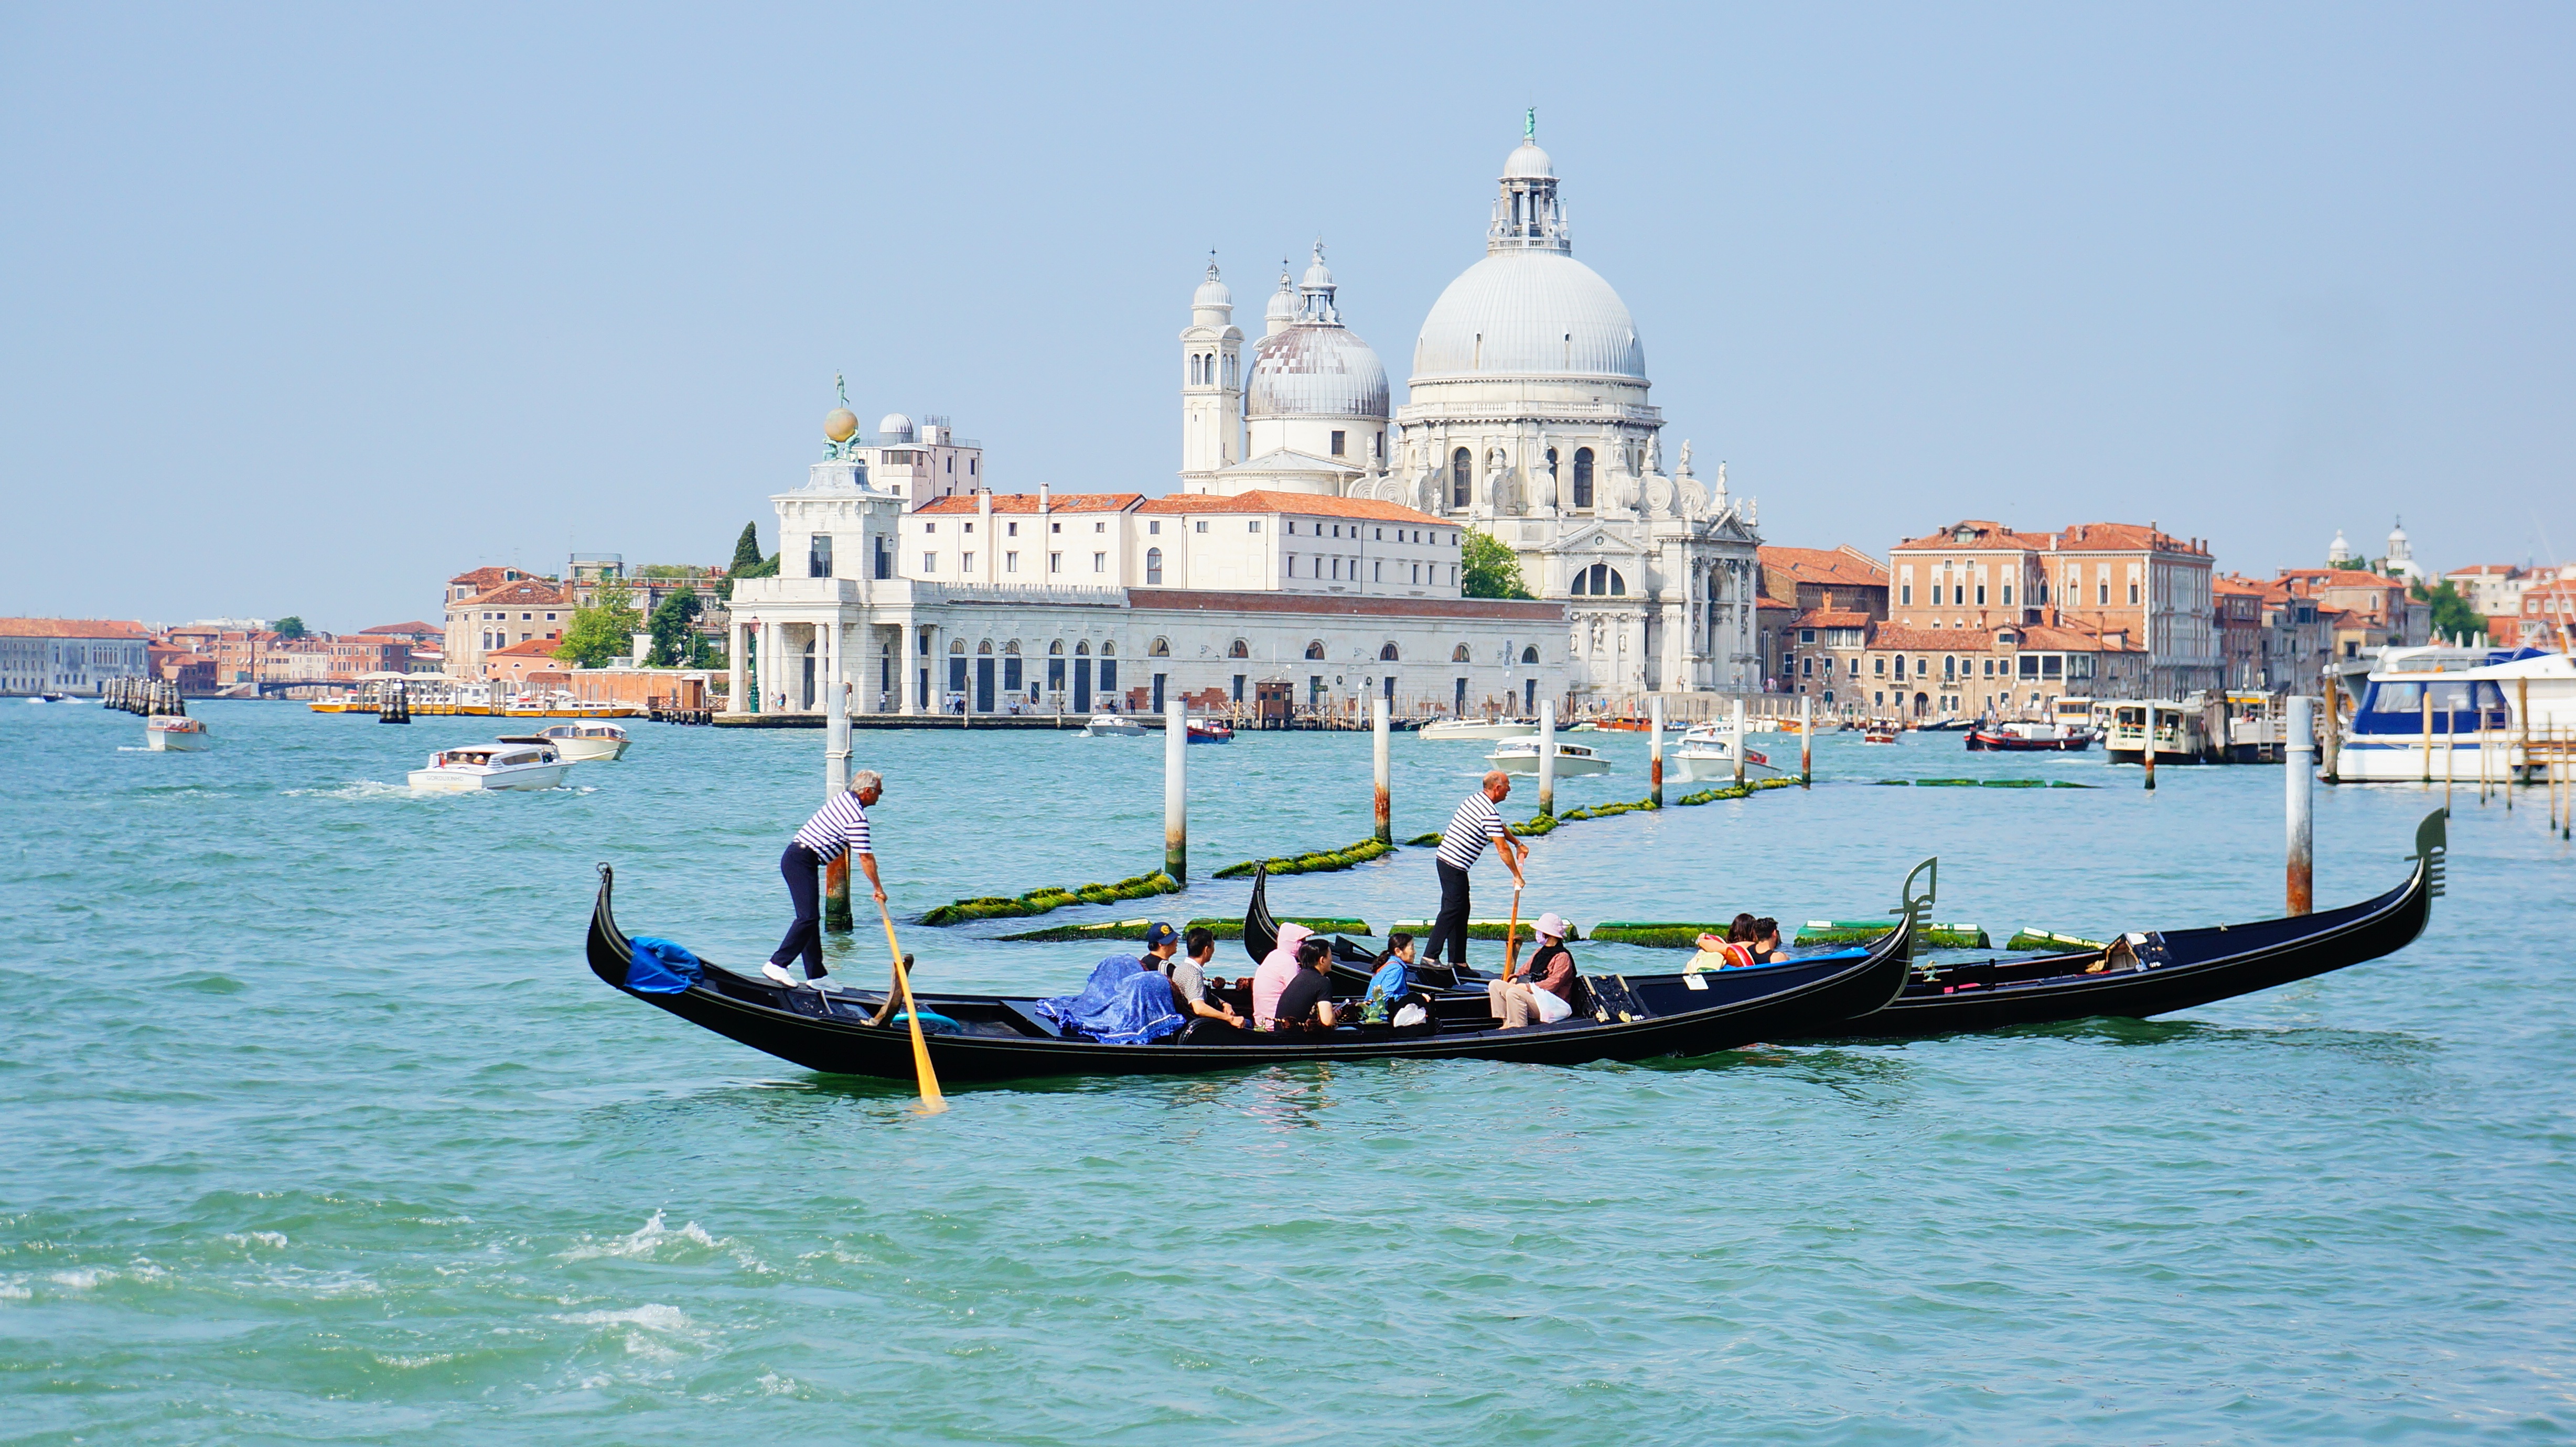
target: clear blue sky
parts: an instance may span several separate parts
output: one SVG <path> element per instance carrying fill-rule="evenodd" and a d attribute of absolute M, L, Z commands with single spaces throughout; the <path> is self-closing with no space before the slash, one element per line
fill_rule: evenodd
<path fill-rule="evenodd" d="M 2576 10 L 2566 6 L 2106 7 L 1208 6 L 996 11 L 966 7 L 147 7 L 17 4 L 0 11 L 0 452 L 9 522 L 0 611 L 144 617 L 299 613 L 319 628 L 434 616 L 445 576 L 488 561 L 554 570 L 573 547 L 644 561 L 715 561 L 813 457 L 836 369 L 862 414 L 944 412 L 987 446 L 997 487 L 1165 491 L 1178 458 L 1176 331 L 1213 245 L 1254 329 L 1277 260 L 1325 237 L 1348 320 L 1402 378 L 1420 320 L 1444 283 L 1478 256 L 1493 176 L 1534 104 L 1586 259 L 1636 315 L 1669 433 L 1758 499 L 1770 541 L 1872 549 L 1965 515 L 2033 528 L 2123 518 L 2213 538 L 2222 567 L 2257 572 L 2318 561 L 2337 526 L 2371 553 L 2399 513 L 2431 566 L 2576 552 L 2571 445 Z"/>

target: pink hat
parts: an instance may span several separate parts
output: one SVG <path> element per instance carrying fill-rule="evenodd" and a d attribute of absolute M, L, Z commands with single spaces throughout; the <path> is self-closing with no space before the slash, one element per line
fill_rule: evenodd
<path fill-rule="evenodd" d="M 1543 913 L 1537 922 L 1535 928 L 1540 935 L 1561 941 L 1568 936 L 1570 929 L 1568 921 L 1553 912 Z"/>

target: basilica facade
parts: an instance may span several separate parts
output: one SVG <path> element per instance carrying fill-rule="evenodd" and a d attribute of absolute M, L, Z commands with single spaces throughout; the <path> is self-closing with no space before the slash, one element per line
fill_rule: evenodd
<path fill-rule="evenodd" d="M 1182 491 L 1222 496 L 1302 492 L 1396 504 L 1493 536 L 1516 555 L 1529 590 L 1566 608 L 1568 690 L 1578 697 L 1622 697 L 1650 691 L 1757 691 L 1760 685 L 1756 622 L 1759 547 L 1754 500 L 1730 497 L 1722 463 L 1708 481 L 1695 475 L 1688 441 L 1666 465 L 1661 411 L 1651 403 L 1642 343 L 1626 305 L 1603 278 L 1576 259 L 1551 159 L 1529 134 L 1507 158 L 1486 233 L 1486 255 L 1453 281 L 1434 303 L 1414 344 L 1406 403 L 1396 407 L 1378 354 L 1341 322 L 1335 282 L 1319 245 L 1301 278 L 1282 272 L 1255 342 L 1232 322 L 1233 299 L 1213 260 L 1192 298 L 1192 322 L 1184 331 Z"/>

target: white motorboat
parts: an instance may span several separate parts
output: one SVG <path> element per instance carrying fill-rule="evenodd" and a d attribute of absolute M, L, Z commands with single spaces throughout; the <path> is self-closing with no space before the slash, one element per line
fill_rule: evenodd
<path fill-rule="evenodd" d="M 1505 773 L 1536 775 L 1540 766 L 1540 741 L 1534 737 L 1503 740 L 1495 751 L 1485 756 L 1495 768 Z M 1605 774 L 1611 771 L 1611 762 L 1589 746 L 1560 742 L 1555 743 L 1554 772 L 1559 778 Z"/>
<path fill-rule="evenodd" d="M 2523 779 L 2576 735 L 2576 657 L 2534 650 L 2435 648 L 2387 649 L 2342 723 L 2335 766 L 2336 778 L 2345 781 L 2430 782 Z M 2538 762 L 2525 755 L 2526 740 L 2543 756 Z"/>
<path fill-rule="evenodd" d="M 1712 782 L 1733 779 L 1735 770 L 1734 742 L 1727 738 L 1691 739 L 1686 736 L 1685 741 L 1667 754 L 1668 780 L 1674 782 Z M 1744 753 L 1746 779 L 1766 779 L 1780 777 L 1783 770 L 1773 765 L 1765 754 L 1748 747 Z"/>
<path fill-rule="evenodd" d="M 408 781 L 412 789 L 433 792 L 463 792 L 548 789 L 561 785 L 571 766 L 551 744 L 499 743 L 447 749 L 432 755 L 426 768 L 409 772 Z"/>
<path fill-rule="evenodd" d="M 1417 732 L 1419 737 L 1430 740 L 1497 740 L 1533 736 L 1537 730 L 1537 724 L 1499 719 L 1461 719 L 1442 720 L 1422 725 Z"/>
<path fill-rule="evenodd" d="M 202 751 L 211 747 L 211 737 L 202 721 L 184 716 L 155 714 L 147 719 L 147 738 L 151 751 Z"/>
<path fill-rule="evenodd" d="M 1124 715 L 1102 713 L 1092 715 L 1079 732 L 1083 737 L 1142 737 L 1146 731 L 1137 721 Z"/>
<path fill-rule="evenodd" d="M 621 758 L 632 740 L 620 725 L 601 721 L 551 726 L 532 735 L 501 736 L 500 743 L 551 744 L 563 760 L 570 762 L 613 761 Z"/>

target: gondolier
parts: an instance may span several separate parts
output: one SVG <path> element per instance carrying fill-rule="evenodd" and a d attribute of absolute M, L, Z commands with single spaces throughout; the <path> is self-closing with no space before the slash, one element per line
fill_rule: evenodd
<path fill-rule="evenodd" d="M 785 967 L 801 955 L 808 983 L 826 976 L 821 944 L 819 869 L 848 852 L 869 878 L 875 901 L 882 905 L 886 900 L 872 848 L 869 823 L 864 806 L 876 804 L 882 796 L 882 776 L 873 770 L 860 770 L 853 775 L 847 792 L 834 796 L 800 828 L 783 853 L 780 866 L 796 915 L 778 949 L 764 967 L 764 974 L 782 986 L 797 983 Z"/>
<path fill-rule="evenodd" d="M 1444 833 L 1435 856 L 1435 870 L 1441 886 L 1441 904 L 1424 954 L 1426 960 L 1438 960 L 1445 941 L 1451 966 L 1465 965 L 1470 902 L 1469 871 L 1491 841 L 1519 888 L 1523 883 L 1521 862 L 1528 849 L 1512 840 L 1496 806 L 1509 797 L 1511 782 L 1508 775 L 1496 769 L 1486 774 L 1479 790 L 1462 801 Z"/>

